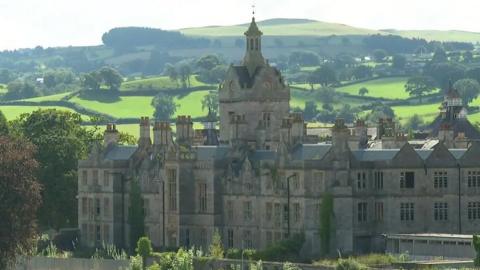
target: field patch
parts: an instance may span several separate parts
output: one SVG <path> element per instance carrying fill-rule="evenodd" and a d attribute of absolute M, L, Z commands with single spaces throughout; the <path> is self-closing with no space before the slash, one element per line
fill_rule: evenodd
<path fill-rule="evenodd" d="M 121 87 L 121 91 L 143 90 L 154 89 L 173 89 L 181 87 L 181 82 L 179 79 L 177 82 L 173 81 L 167 76 L 156 76 L 158 77 L 153 77 L 128 81 L 122 83 Z M 197 76 L 192 75 L 190 79 L 191 88 L 192 87 L 204 86 L 208 84 L 198 81 Z"/>
<path fill-rule="evenodd" d="M 377 98 L 394 99 L 405 99 L 411 97 L 405 90 L 404 86 L 409 78 L 403 77 L 395 77 L 393 78 L 387 78 L 377 79 L 359 83 L 337 88 L 336 91 L 346 93 L 352 95 L 358 95 L 359 90 L 363 87 L 367 88 L 368 92 L 365 96 L 373 97 Z"/>
<path fill-rule="evenodd" d="M 31 98 L 25 99 L 22 100 L 24 101 L 40 102 L 43 101 L 59 101 L 66 96 L 70 94 L 71 94 L 71 92 L 67 92 L 65 93 L 55 94 L 53 95 L 43 96 Z"/>

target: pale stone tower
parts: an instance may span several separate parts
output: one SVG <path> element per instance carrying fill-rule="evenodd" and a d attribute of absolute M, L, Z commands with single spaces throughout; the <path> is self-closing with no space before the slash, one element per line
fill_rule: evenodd
<path fill-rule="evenodd" d="M 259 145 L 267 149 L 276 149 L 280 137 L 279 132 L 283 118 L 288 116 L 289 112 L 290 89 L 277 69 L 269 64 L 262 55 L 261 46 L 261 38 L 262 34 L 253 17 L 251 23 L 245 34 L 246 38 L 246 53 L 240 66 L 230 65 L 226 78 L 219 88 L 220 116 L 220 144 L 247 143 L 252 146 Z M 259 121 L 262 121 L 262 129 L 261 143 L 256 142 L 259 138 Z"/>

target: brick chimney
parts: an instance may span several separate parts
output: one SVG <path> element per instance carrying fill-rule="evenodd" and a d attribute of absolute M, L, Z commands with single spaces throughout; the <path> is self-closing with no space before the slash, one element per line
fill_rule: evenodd
<path fill-rule="evenodd" d="M 182 115 L 177 117 L 176 124 L 176 136 L 177 142 L 191 144 L 195 135 L 194 133 L 192 120 L 190 116 L 188 116 Z"/>
<path fill-rule="evenodd" d="M 153 132 L 154 141 L 154 145 L 159 146 L 164 146 L 169 145 L 172 141 L 172 134 L 170 124 L 169 122 L 161 121 L 156 121 L 154 125 Z"/>
<path fill-rule="evenodd" d="M 150 121 L 148 117 L 141 117 L 140 120 L 140 133 L 139 140 L 138 142 L 139 146 L 146 146 L 151 145 L 150 132 Z"/>

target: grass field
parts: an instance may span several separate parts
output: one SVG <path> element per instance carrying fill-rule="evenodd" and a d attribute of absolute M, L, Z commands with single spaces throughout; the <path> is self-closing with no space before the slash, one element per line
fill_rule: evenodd
<path fill-rule="evenodd" d="M 392 108 L 395 113 L 397 120 L 401 122 L 401 123 L 405 123 L 411 117 L 415 114 L 421 116 L 424 122 L 428 123 L 432 122 L 439 113 L 439 109 L 440 105 L 439 103 L 430 104 L 411 106 L 393 106 Z"/>
<path fill-rule="evenodd" d="M 475 43 L 480 41 L 480 33 L 455 30 L 444 31 L 436 30 L 395 30 L 389 31 L 393 34 L 399 35 L 404 37 L 413 38 L 423 38 L 427 40 L 445 41 L 466 42 L 471 42 Z"/>
<path fill-rule="evenodd" d="M 144 116 L 153 116 L 153 108 L 150 104 L 153 97 L 141 96 L 128 96 L 126 97 L 120 97 L 119 101 L 111 102 L 103 102 L 95 100 L 90 100 L 84 99 L 77 97 L 72 98 L 70 101 L 78 104 L 86 108 L 120 118 L 134 118 Z"/>
<path fill-rule="evenodd" d="M 365 87 L 368 89 L 368 93 L 364 96 L 375 97 L 375 98 L 398 99 L 405 99 L 411 97 L 405 90 L 404 86 L 408 79 L 405 77 L 395 77 L 393 78 L 385 78 L 368 81 L 338 88 L 337 87 L 337 91 L 340 92 L 347 93 L 351 95 L 358 95 L 359 88 Z"/>
<path fill-rule="evenodd" d="M 129 81 L 122 83 L 121 90 L 126 91 L 142 89 L 167 89 L 178 88 L 182 84 L 178 80 L 178 84 L 170 79 L 169 77 L 165 76 L 158 76 L 155 77 L 140 79 Z M 198 81 L 196 76 L 190 76 L 190 82 L 192 87 L 202 86 L 206 85 L 205 83 Z"/>
<path fill-rule="evenodd" d="M 37 97 L 33 98 L 25 99 L 22 101 L 32 101 L 36 102 L 45 101 L 58 101 L 62 99 L 64 97 L 70 94 L 72 92 L 65 92 L 67 93 L 62 93 L 53 95 Z"/>
<path fill-rule="evenodd" d="M 0 110 L 4 113 L 5 117 L 9 120 L 13 120 L 19 116 L 24 113 L 30 113 L 38 109 L 54 109 L 72 112 L 76 112 L 75 111 L 69 108 L 56 106 L 0 106 Z M 89 120 L 89 116 L 82 116 L 82 119 L 87 120 Z"/>
<path fill-rule="evenodd" d="M 313 91 L 315 92 L 293 89 L 291 91 L 291 95 L 290 106 L 291 108 L 295 107 L 299 107 L 303 109 L 306 101 L 314 101 L 316 102 L 319 109 L 321 109 L 321 107 L 323 103 L 316 97 L 315 90 Z M 343 106 L 344 104 L 348 104 L 354 107 L 359 105 L 364 104 L 364 101 L 358 99 L 352 98 L 344 98 L 341 100 L 339 100 L 335 103 L 333 105 L 334 108 L 339 108 Z"/>

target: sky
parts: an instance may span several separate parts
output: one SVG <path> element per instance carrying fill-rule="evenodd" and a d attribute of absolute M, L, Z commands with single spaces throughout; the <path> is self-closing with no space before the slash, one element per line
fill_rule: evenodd
<path fill-rule="evenodd" d="M 424 29 L 480 31 L 480 1 L 474 0 L 300 0 L 133 0 L 0 0 L 0 50 L 40 46 L 44 47 L 77 45 L 94 45 L 101 44 L 101 35 L 112 28 L 123 26 L 141 26 L 168 29 L 175 29 L 211 25 L 228 25 L 249 22 L 253 3 L 256 7 L 256 20 L 275 18 L 303 18 L 347 24 L 352 26 L 375 29 L 393 28 L 398 29 Z"/>

